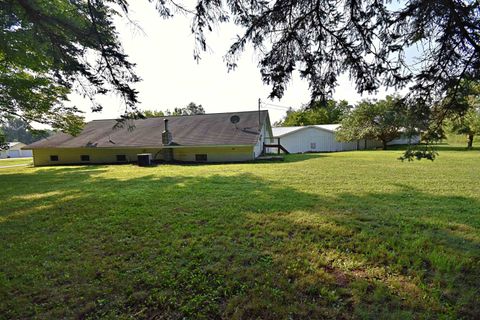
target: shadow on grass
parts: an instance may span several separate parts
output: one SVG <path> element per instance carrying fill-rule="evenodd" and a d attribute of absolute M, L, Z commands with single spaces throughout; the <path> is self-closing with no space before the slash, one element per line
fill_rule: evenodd
<path fill-rule="evenodd" d="M 435 145 L 435 148 L 439 149 L 437 150 L 440 151 L 452 151 L 467 152 L 471 152 L 480 151 L 480 147 L 475 147 L 475 145 L 472 149 L 468 149 L 466 146 L 452 145 L 447 144 L 444 144 L 440 145 Z"/>
<path fill-rule="evenodd" d="M 478 237 L 480 204 L 476 200 L 462 197 L 435 196 L 400 185 L 394 193 L 346 193 L 328 197 L 302 192 L 290 187 L 276 185 L 250 174 L 199 176 L 171 176 L 153 175 L 123 179 L 110 178 L 103 166 L 51 168 L 30 173 L 1 174 L 0 187 L 0 313 L 9 318 L 85 318 L 111 318 L 128 316 L 138 318 L 256 318 L 269 319 L 290 318 L 436 318 L 443 316 L 474 318 L 480 313 L 478 300 L 480 243 Z"/>
<path fill-rule="evenodd" d="M 461 145 L 456 143 L 452 144 L 446 143 L 437 143 L 432 145 L 431 145 L 436 152 L 447 151 L 457 151 L 461 152 L 480 151 L 480 147 L 477 147 L 475 145 L 472 149 L 468 149 L 466 145 Z M 388 146 L 387 150 L 399 150 L 404 151 L 408 149 L 408 145 L 394 145 L 392 146 Z M 425 146 L 421 144 L 416 146 L 418 147 L 417 148 L 421 150 Z"/>

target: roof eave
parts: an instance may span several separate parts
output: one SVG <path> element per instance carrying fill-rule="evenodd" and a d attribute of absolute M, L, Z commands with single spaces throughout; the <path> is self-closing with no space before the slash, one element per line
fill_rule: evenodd
<path fill-rule="evenodd" d="M 315 125 L 306 125 L 308 126 L 303 126 L 299 128 L 283 134 L 275 136 L 272 137 L 276 138 L 280 138 L 294 133 L 297 132 L 310 128 L 313 128 L 318 130 L 325 131 L 331 133 L 337 133 L 335 132 L 337 131 L 324 128 L 318 127 Z"/>
<path fill-rule="evenodd" d="M 164 145 L 157 146 L 123 146 L 101 147 L 90 147 L 86 146 L 80 147 L 25 147 L 21 150 L 29 150 L 50 149 L 91 149 L 95 150 L 102 149 L 143 149 L 148 148 L 163 149 L 186 148 L 199 148 L 232 147 L 252 147 L 256 144 L 237 144 L 233 145 L 225 144 L 217 145 L 181 145 L 163 146 Z"/>

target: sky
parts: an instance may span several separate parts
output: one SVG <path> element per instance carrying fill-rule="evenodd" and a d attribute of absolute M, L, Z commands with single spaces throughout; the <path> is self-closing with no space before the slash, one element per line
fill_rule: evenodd
<path fill-rule="evenodd" d="M 134 87 L 139 91 L 140 109 L 163 110 L 186 106 L 191 101 L 203 106 L 207 113 L 257 110 L 259 97 L 262 101 L 286 107 L 298 108 L 309 101 L 310 95 L 307 82 L 295 74 L 282 99 L 268 100 L 269 86 L 263 84 L 258 66 L 259 57 L 250 47 L 242 54 L 236 70 L 229 72 L 222 58 L 240 30 L 234 24 L 222 24 L 208 36 L 207 43 L 209 47 L 208 51 L 203 53 L 199 64 L 193 59 L 194 39 L 190 29 L 191 19 L 182 15 L 177 15 L 173 18 L 163 20 L 157 13 L 154 6 L 146 1 L 131 1 L 129 16 L 141 29 L 136 28 L 125 19 L 120 19 L 116 22 L 122 44 L 131 61 L 137 64 L 135 71 L 143 80 Z M 91 104 L 77 94 L 70 94 L 70 103 L 83 110 L 87 121 L 98 119 L 116 118 L 123 113 L 124 109 L 119 98 L 114 96 L 101 97 L 97 100 L 104 106 L 103 112 L 90 112 Z M 362 98 L 374 96 L 362 96 L 356 92 L 353 84 L 345 74 L 339 78 L 339 84 L 333 95 L 333 99 L 344 99 L 353 104 Z M 272 123 L 282 118 L 285 114 L 285 108 L 262 105 L 262 109 L 268 109 Z M 375 97 L 382 98 L 388 93 L 382 89 Z"/>

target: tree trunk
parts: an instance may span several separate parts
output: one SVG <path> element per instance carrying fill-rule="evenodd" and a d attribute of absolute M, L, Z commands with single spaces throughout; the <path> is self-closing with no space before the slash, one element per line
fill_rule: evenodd
<path fill-rule="evenodd" d="M 382 140 L 382 150 L 386 150 L 387 148 L 387 140 Z"/>
<path fill-rule="evenodd" d="M 473 134 L 469 134 L 468 137 L 468 142 L 467 149 L 472 149 L 473 147 L 473 142 L 474 136 Z"/>

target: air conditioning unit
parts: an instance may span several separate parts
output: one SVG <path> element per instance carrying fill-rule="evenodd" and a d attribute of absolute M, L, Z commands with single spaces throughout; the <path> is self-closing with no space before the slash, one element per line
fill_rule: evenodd
<path fill-rule="evenodd" d="M 137 160 L 138 166 L 150 166 L 152 163 L 152 154 L 150 153 L 146 153 L 142 154 L 137 154 Z"/>

